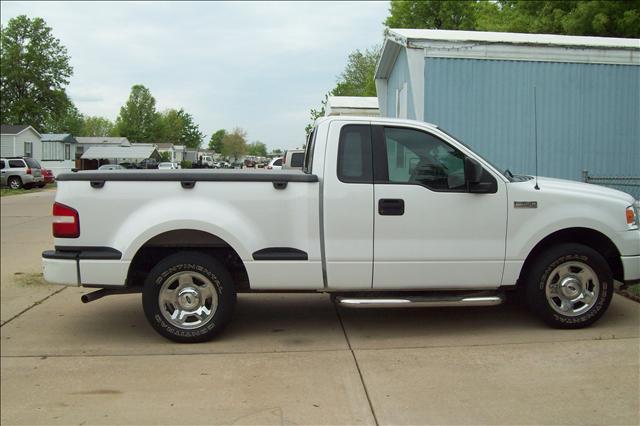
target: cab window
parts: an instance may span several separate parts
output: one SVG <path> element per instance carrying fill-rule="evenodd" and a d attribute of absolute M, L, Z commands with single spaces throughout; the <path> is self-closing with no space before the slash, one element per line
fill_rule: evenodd
<path fill-rule="evenodd" d="M 337 175 L 340 181 L 348 183 L 372 183 L 372 163 L 371 140 L 371 130 L 370 125 L 345 125 L 341 130 L 338 148 Z"/>
<path fill-rule="evenodd" d="M 466 187 L 464 171 L 464 154 L 440 139 L 426 132 L 408 128 L 385 127 L 383 140 L 387 158 L 386 167 L 388 174 L 387 183 L 419 184 L 435 191 L 466 191 Z"/>

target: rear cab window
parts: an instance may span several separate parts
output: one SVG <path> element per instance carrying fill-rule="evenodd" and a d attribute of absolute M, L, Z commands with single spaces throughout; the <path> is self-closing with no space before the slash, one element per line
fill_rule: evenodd
<path fill-rule="evenodd" d="M 337 175 L 339 180 L 346 183 L 373 183 L 373 161 L 371 145 L 371 127 L 369 124 L 363 125 L 346 125 L 341 129 L 338 148 Z"/>
<path fill-rule="evenodd" d="M 302 152 L 296 152 L 291 155 L 291 167 L 303 167 L 304 163 L 304 153 Z"/>
<path fill-rule="evenodd" d="M 25 163 L 23 160 L 19 160 L 15 159 L 17 160 L 8 160 L 9 166 L 9 168 L 22 168 L 26 167 Z"/>
<path fill-rule="evenodd" d="M 312 173 L 313 158 L 315 146 L 317 127 L 315 127 L 309 135 L 307 139 L 306 149 L 304 155 L 304 160 L 303 171 L 308 174 Z"/>

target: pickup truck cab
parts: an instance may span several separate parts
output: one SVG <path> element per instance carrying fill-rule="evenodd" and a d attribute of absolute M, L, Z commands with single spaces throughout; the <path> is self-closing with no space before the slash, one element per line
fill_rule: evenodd
<path fill-rule="evenodd" d="M 553 327 L 578 328 L 591 324 L 605 312 L 612 298 L 614 280 L 628 283 L 640 280 L 640 231 L 638 227 L 638 204 L 627 194 L 598 186 L 563 180 L 506 175 L 437 126 L 423 122 L 367 117 L 327 117 L 318 121 L 308 141 L 302 170 L 261 172 L 212 170 L 81 172 L 60 175 L 53 213 L 55 249 L 43 253 L 44 278 L 51 283 L 103 289 L 82 296 L 85 303 L 110 294 L 141 292 L 144 311 L 151 325 L 163 336 L 179 342 L 205 341 L 223 329 L 231 318 L 238 292 L 301 291 L 330 293 L 334 301 L 345 307 L 473 306 L 500 304 L 510 290 L 519 290 L 531 310 Z"/>

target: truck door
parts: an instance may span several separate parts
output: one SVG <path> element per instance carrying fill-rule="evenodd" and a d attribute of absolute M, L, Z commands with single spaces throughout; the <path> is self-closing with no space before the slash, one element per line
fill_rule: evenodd
<path fill-rule="evenodd" d="M 495 180 L 497 190 L 492 193 L 469 193 L 466 186 L 464 165 L 465 154 L 433 133 L 420 129 L 407 127 L 372 125 L 375 181 L 374 194 L 374 248 L 373 289 L 406 289 L 429 288 L 437 289 L 496 288 L 501 282 L 504 263 L 507 210 L 506 184 L 487 170 L 482 171 L 486 178 Z"/>
<path fill-rule="evenodd" d="M 334 120 L 330 125 L 327 141 L 340 141 L 336 143 L 328 143 L 326 149 L 321 199 L 322 205 L 322 223 L 324 247 L 324 255 L 326 260 L 325 281 L 328 288 L 351 289 L 372 288 L 374 209 L 374 199 L 372 173 L 371 127 L 369 121 L 356 124 Z"/>

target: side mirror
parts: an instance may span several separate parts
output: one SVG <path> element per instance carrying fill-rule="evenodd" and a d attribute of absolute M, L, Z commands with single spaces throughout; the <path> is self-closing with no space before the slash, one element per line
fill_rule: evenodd
<path fill-rule="evenodd" d="M 465 179 L 468 191 L 471 193 L 497 193 L 497 182 L 494 177 L 485 172 L 481 165 L 476 160 L 469 157 L 465 157 L 464 164 Z"/>

